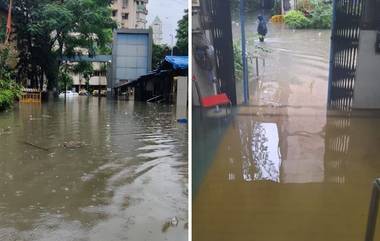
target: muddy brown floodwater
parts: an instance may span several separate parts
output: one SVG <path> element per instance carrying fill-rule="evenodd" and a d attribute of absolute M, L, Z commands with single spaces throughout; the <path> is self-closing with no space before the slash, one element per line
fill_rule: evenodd
<path fill-rule="evenodd" d="M 0 241 L 83 241 L 168 240 L 187 240 L 187 224 L 187 126 L 176 123 L 175 110 L 172 106 L 149 105 L 142 103 L 108 101 L 104 99 L 78 97 L 68 100 L 66 104 L 61 101 L 48 103 L 41 106 L 19 105 L 13 110 L 0 114 Z"/>
<path fill-rule="evenodd" d="M 210 111 L 201 117 L 197 117 L 197 108 L 193 112 L 193 158 L 194 197 L 193 204 L 193 238 L 197 241 L 335 241 L 339 240 L 350 241 L 364 240 L 372 183 L 376 177 L 380 177 L 380 132 L 378 128 L 380 121 L 380 112 L 354 111 L 350 114 L 327 112 L 326 108 L 329 46 L 329 31 L 312 30 L 292 31 L 280 25 L 269 25 L 269 35 L 262 45 L 271 50 L 266 56 L 265 67 L 260 65 L 262 73 L 259 78 L 250 77 L 251 98 L 250 105 L 237 107 L 232 115 L 227 119 Z M 237 39 L 238 26 L 235 22 L 234 33 Z M 248 28 L 255 28 L 251 23 Z"/>

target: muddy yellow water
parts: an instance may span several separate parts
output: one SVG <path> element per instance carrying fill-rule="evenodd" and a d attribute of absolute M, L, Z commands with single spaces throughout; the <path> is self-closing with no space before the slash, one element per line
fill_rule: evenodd
<path fill-rule="evenodd" d="M 224 134 L 212 161 L 194 197 L 193 208 L 193 235 L 198 241 L 227 240 L 278 240 L 301 241 L 305 240 L 326 241 L 344 240 L 348 241 L 363 240 L 366 225 L 372 181 L 380 175 L 380 153 L 379 149 L 380 135 L 378 128 L 380 121 L 380 116 L 372 113 L 359 113 L 348 119 L 336 113 L 325 119 L 318 110 L 296 109 L 291 114 L 270 110 L 259 116 L 240 112 L 229 125 Z"/>
<path fill-rule="evenodd" d="M 0 113 L 0 241 L 105 241 L 146 240 L 187 240 L 187 126 L 176 123 L 175 110 L 170 106 L 147 105 L 142 103 L 108 101 L 104 99 L 79 97 L 67 100 L 65 105 L 63 101 L 51 102 L 41 105 L 21 105 L 8 112 Z"/>
<path fill-rule="evenodd" d="M 260 47 L 271 50 L 260 56 L 258 77 L 255 72 L 255 62 L 250 67 L 250 105 L 238 106 L 228 118 L 212 110 L 206 111 L 201 115 L 193 117 L 193 239 L 199 241 L 353 241 L 364 240 L 372 183 L 375 178 L 380 177 L 380 116 L 378 111 L 354 111 L 349 115 L 326 111 L 328 74 L 329 42 L 330 32 L 325 30 L 291 30 L 282 25 L 269 24 L 269 33 L 264 43 L 259 43 L 252 33 L 256 31 L 255 16 L 249 16 L 246 28 L 248 39 L 248 52 L 252 54 Z M 233 26 L 235 42 L 239 42 L 239 24 L 233 21 Z M 238 101 L 242 101 L 242 82 L 237 80 Z M 200 111 L 194 108 L 193 114 Z"/>

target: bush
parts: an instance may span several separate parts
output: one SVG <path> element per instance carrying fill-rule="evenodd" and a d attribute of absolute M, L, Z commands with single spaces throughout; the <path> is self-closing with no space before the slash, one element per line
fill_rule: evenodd
<path fill-rule="evenodd" d="M 68 73 L 66 69 L 62 68 L 61 68 L 58 75 L 58 86 L 60 91 L 64 91 L 72 88 L 73 83 L 73 79 L 69 73 Z"/>
<path fill-rule="evenodd" d="M 236 80 L 242 80 L 243 76 L 243 71 L 242 54 L 242 50 L 239 44 L 234 44 L 233 48 L 234 54 L 234 60 L 235 76 Z"/>
<path fill-rule="evenodd" d="M 12 78 L 14 75 L 14 70 L 18 60 L 16 55 L 17 55 L 16 51 L 10 46 L 0 45 L 0 111 L 8 108 L 12 105 L 14 100 L 21 94 L 21 88 Z"/>
<path fill-rule="evenodd" d="M 299 29 L 300 28 L 328 29 L 331 28 L 332 18 L 332 4 L 330 3 L 323 2 L 319 0 L 313 0 L 309 1 L 305 1 L 299 9 L 300 10 L 293 10 L 288 12 L 285 16 L 285 23 L 291 28 Z"/>
<path fill-rule="evenodd" d="M 291 28 L 298 29 L 307 28 L 311 26 L 311 20 L 304 16 L 303 12 L 302 12 L 298 10 L 291 10 L 285 15 L 284 20 L 285 24 Z"/>
<path fill-rule="evenodd" d="M 323 29 L 327 29 L 331 28 L 332 20 L 332 6 L 331 4 L 317 1 L 312 1 L 312 4 L 314 8 L 310 13 L 311 17 L 311 26 L 312 28 Z"/>
<path fill-rule="evenodd" d="M 4 79 L 0 79 L 0 111 L 9 108 L 13 103 L 16 98 L 18 98 L 21 93 L 21 90 L 19 86 L 14 81 L 9 79 L 5 80 Z"/>

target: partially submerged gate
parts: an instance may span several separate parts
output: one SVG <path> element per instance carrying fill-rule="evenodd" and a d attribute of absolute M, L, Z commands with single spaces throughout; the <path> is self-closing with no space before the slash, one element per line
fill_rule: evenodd
<path fill-rule="evenodd" d="M 209 29 L 212 35 L 213 47 L 214 45 L 216 60 L 216 68 L 217 76 L 220 81 L 221 87 L 221 91 L 228 95 L 234 105 L 236 104 L 236 91 L 234 67 L 233 46 L 232 33 L 230 0 L 205 0 L 201 2 L 203 13 L 208 15 L 202 17 L 204 18 L 204 28 Z"/>
<path fill-rule="evenodd" d="M 328 104 L 329 108 L 346 111 L 351 109 L 352 105 L 354 89 L 357 58 L 359 40 L 360 22 L 364 6 L 365 0 L 333 0 L 334 4 L 333 10 L 334 14 L 331 42 L 329 87 L 328 94 Z"/>

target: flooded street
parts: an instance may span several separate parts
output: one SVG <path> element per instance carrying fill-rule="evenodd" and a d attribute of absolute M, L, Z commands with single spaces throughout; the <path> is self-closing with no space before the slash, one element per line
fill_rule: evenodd
<path fill-rule="evenodd" d="M 65 105 L 63 101 L 46 103 L 42 105 L 21 105 L 10 111 L 0 114 L 0 240 L 5 241 L 83 241 L 168 240 L 187 240 L 188 224 L 187 203 L 187 126 L 176 122 L 176 107 L 130 102 L 117 102 L 87 97 L 69 98 Z"/>
<path fill-rule="evenodd" d="M 247 50 L 250 57 L 258 57 L 258 78 L 257 76 L 256 59 L 248 59 L 249 67 L 250 103 L 254 105 L 266 105 L 285 106 L 289 105 L 298 106 L 312 106 L 325 107 L 327 102 L 327 93 L 329 64 L 330 38 L 330 30 L 290 30 L 285 25 L 268 22 L 268 33 L 263 44 L 259 42 L 256 30 L 257 28 L 256 14 L 249 15 L 246 24 L 247 44 Z M 237 20 L 232 23 L 234 40 L 235 44 L 240 44 L 240 26 Z M 237 80 L 237 89 L 238 103 L 242 103 L 242 80 Z"/>
<path fill-rule="evenodd" d="M 195 192 L 193 196 L 193 238 L 198 241 L 245 241 L 249 240 L 266 241 L 333 241 L 340 240 L 351 241 L 364 240 L 372 183 L 376 177 L 380 177 L 379 147 L 380 133 L 378 129 L 380 121 L 380 112 L 353 111 L 350 115 L 326 111 L 328 74 L 329 39 L 330 33 L 324 30 L 309 30 L 295 31 L 287 29 L 283 26 L 269 24 L 269 36 L 261 45 L 270 50 L 265 56 L 265 67 L 261 66 L 259 79 L 250 72 L 250 105 L 236 107 L 233 114 L 227 118 L 213 116 L 212 110 L 204 115 L 208 117 L 196 116 L 197 108 L 193 112 L 193 143 L 201 142 L 203 144 L 193 144 L 193 172 L 195 177 L 193 183 Z M 249 52 L 253 51 L 253 36 L 249 37 L 248 30 L 256 32 L 252 17 L 247 26 Z M 235 42 L 239 40 L 239 27 L 236 21 L 233 25 Z M 237 81 L 237 91 L 241 104 L 242 82 Z M 213 126 L 213 130 L 208 131 L 207 127 Z"/>
<path fill-rule="evenodd" d="M 325 119 L 325 125 L 321 128 L 312 124 L 322 119 L 323 114 L 317 111 L 312 112 L 302 108 L 285 115 L 272 110 L 259 116 L 238 114 L 227 127 L 210 164 L 194 196 L 193 207 L 193 234 L 196 240 L 279 240 L 300 241 L 305 240 L 326 241 L 343 240 L 353 241 L 364 239 L 372 182 L 380 173 L 379 151 L 377 147 L 380 139 L 380 133 L 377 129 L 380 122 L 380 113 L 355 113 L 349 118 L 333 114 Z"/>

